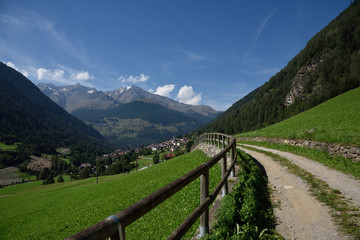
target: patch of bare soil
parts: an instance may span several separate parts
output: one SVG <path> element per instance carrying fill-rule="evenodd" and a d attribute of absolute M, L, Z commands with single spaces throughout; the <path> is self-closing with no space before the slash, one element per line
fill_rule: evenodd
<path fill-rule="evenodd" d="M 51 163 L 50 159 L 46 158 L 38 157 L 32 155 L 30 156 L 31 160 L 30 162 L 27 166 L 27 168 L 32 170 L 35 171 L 40 171 L 45 168 L 51 168 Z"/>
<path fill-rule="evenodd" d="M 253 157 L 263 165 L 266 171 L 270 185 L 273 190 L 272 199 L 279 206 L 274 209 L 277 222 L 276 231 L 286 239 L 348 239 L 348 237 L 339 232 L 331 219 L 328 208 L 316 200 L 310 193 L 307 184 L 300 178 L 289 173 L 286 169 L 266 155 L 246 149 L 241 149 Z"/>

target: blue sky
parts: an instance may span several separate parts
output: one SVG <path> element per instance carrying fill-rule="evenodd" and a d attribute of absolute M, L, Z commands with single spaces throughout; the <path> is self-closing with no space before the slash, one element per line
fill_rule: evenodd
<path fill-rule="evenodd" d="M 261 1 L 239 0 L 215 1 L 211 0 L 115 1 L 64 0 L 60 1 L 36 0 L 0 0 L 0 60 L 21 72 L 36 84 L 43 82 L 61 86 L 78 83 L 104 91 L 112 90 L 126 86 L 136 85 L 144 89 L 185 103 L 209 105 L 217 110 L 225 110 L 238 100 L 267 81 L 275 74 L 287 65 L 290 60 L 303 49 L 308 41 L 340 13 L 350 5 L 351 0 L 285 0 Z"/>

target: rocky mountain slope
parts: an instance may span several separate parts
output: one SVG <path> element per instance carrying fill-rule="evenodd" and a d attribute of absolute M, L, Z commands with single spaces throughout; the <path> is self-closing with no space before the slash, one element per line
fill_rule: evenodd
<path fill-rule="evenodd" d="M 119 147 L 125 149 L 131 148 L 158 142 L 187 133 L 196 129 L 201 125 L 200 121 L 181 112 L 169 109 L 158 104 L 139 101 L 131 101 L 133 102 L 121 104 L 112 108 L 100 110 L 95 110 L 81 109 L 75 110 L 72 114 L 91 125 L 110 141 Z"/>
<path fill-rule="evenodd" d="M 185 104 L 178 102 L 166 97 L 154 94 L 153 94 L 138 87 L 133 86 L 129 87 L 122 88 L 112 91 L 105 92 L 110 96 L 121 103 L 128 103 L 134 101 L 143 101 L 152 102 L 173 110 L 182 112 L 190 115 L 201 120 L 207 121 L 211 120 L 221 112 L 215 110 L 208 106 L 202 105 L 193 105 Z"/>
<path fill-rule="evenodd" d="M 37 85 L 42 92 L 67 111 L 71 113 L 75 110 L 83 108 L 86 109 L 105 109 L 120 103 L 101 91 L 99 91 L 94 88 L 90 88 L 79 84 L 64 86 L 55 86 L 52 84 L 47 84 L 41 83 Z"/>
<path fill-rule="evenodd" d="M 82 120 L 96 129 L 112 143 L 121 148 L 130 148 L 161 141 L 181 134 L 185 134 L 196 129 L 201 125 L 210 121 L 220 113 L 208 106 L 197 106 L 180 103 L 163 96 L 156 95 L 135 86 L 126 87 L 104 93 L 93 88 L 86 87 L 79 84 L 67 86 L 58 87 L 51 84 L 39 84 L 38 86 L 41 91 L 73 115 Z"/>
<path fill-rule="evenodd" d="M 326 27 L 318 33 L 309 41 L 304 49 L 288 63 L 285 67 L 262 86 L 250 93 L 242 99 L 235 103 L 226 111 L 205 127 L 199 130 L 197 133 L 213 131 L 224 132 L 229 134 L 245 132 L 262 128 L 283 120 L 313 107 L 342 93 L 360 86 L 360 1 L 356 0 Z"/>
<path fill-rule="evenodd" d="M 171 110 L 179 111 L 199 120 L 200 122 L 205 123 L 210 121 L 216 117 L 220 112 L 215 110 L 208 106 L 200 105 L 191 105 L 180 103 L 169 98 L 154 94 L 135 86 L 132 86 L 120 88 L 113 91 L 104 92 L 78 84 L 66 86 L 55 86 L 51 84 L 39 84 L 38 86 L 40 90 L 58 104 L 71 113 L 78 109 L 105 109 L 114 107 L 124 103 L 129 103 L 135 101 L 143 101 L 158 104 Z"/>

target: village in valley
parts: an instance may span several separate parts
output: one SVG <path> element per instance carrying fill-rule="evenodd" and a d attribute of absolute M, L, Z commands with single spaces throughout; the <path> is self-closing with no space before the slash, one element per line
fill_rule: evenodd
<path fill-rule="evenodd" d="M 168 152 L 169 154 L 174 153 L 177 151 L 184 150 L 186 144 L 188 143 L 189 139 L 181 136 L 177 138 L 173 137 L 172 139 L 164 141 L 159 143 L 151 144 L 145 147 L 145 149 L 149 149 L 152 153 L 161 152 Z M 135 153 L 142 155 L 143 151 L 144 151 L 144 147 L 139 147 L 141 148 L 137 148 L 130 150 L 117 150 L 109 154 L 105 154 L 101 157 L 104 158 L 108 158 L 109 156 L 113 159 L 114 159 L 119 156 L 130 153 L 131 151 L 135 151 Z"/>
<path fill-rule="evenodd" d="M 189 139 L 180 135 L 179 137 L 173 137 L 172 139 L 164 141 L 159 143 L 151 144 L 145 147 L 141 147 L 128 150 L 117 150 L 111 153 L 103 155 L 97 158 L 97 163 L 93 164 L 89 163 L 81 163 L 79 168 L 79 172 L 86 167 L 91 168 L 91 172 L 95 175 L 97 167 L 96 165 L 99 164 L 98 168 L 98 172 L 108 172 L 108 174 L 112 174 L 110 168 L 118 163 L 120 166 L 117 171 L 117 173 L 122 172 L 122 173 L 129 172 L 133 169 L 142 170 L 153 165 L 158 163 L 175 157 L 183 154 L 187 151 L 189 151 L 190 146 L 187 146 L 192 143 Z"/>
<path fill-rule="evenodd" d="M 93 162 L 83 162 L 78 165 L 70 165 L 71 162 L 76 162 L 77 159 L 72 159 L 68 157 L 70 150 L 66 148 L 59 148 L 57 155 L 45 155 L 39 156 L 31 155 L 29 158 L 29 163 L 24 165 L 25 171 L 36 173 L 35 179 L 9 179 L 9 181 L 3 183 L 3 186 L 7 186 L 15 184 L 38 180 L 42 180 L 46 181 L 47 177 L 52 181 L 48 182 L 53 184 L 54 180 L 50 170 L 54 168 L 55 165 L 61 165 L 64 173 L 68 174 L 71 180 L 76 180 L 98 175 L 111 175 L 121 173 L 127 173 L 144 169 L 158 163 L 175 157 L 183 154 L 188 151 L 192 143 L 188 138 L 180 136 L 179 137 L 158 143 L 149 145 L 145 147 L 136 148 L 128 150 L 117 150 L 111 153 L 96 157 Z"/>

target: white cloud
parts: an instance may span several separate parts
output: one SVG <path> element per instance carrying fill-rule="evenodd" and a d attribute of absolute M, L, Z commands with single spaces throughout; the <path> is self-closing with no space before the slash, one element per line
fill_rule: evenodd
<path fill-rule="evenodd" d="M 143 82 L 147 81 L 150 77 L 147 75 L 141 74 L 137 76 L 133 76 L 131 75 L 128 77 L 121 76 L 117 79 L 120 81 L 124 83 L 130 83 L 134 84 L 139 82 Z"/>
<path fill-rule="evenodd" d="M 13 63 L 9 61 L 5 63 L 7 64 L 6 65 L 14 69 L 19 72 L 21 72 L 24 76 L 28 78 L 29 76 L 28 72 L 23 70 L 21 70 Z"/>
<path fill-rule="evenodd" d="M 157 87 L 156 91 L 153 93 L 161 96 L 169 97 L 170 99 L 170 93 L 174 90 L 175 86 L 175 84 L 170 84 L 166 85 Z"/>
<path fill-rule="evenodd" d="M 6 65 L 18 71 L 18 69 L 15 65 L 14 63 L 8 61 L 7 63 L 6 61 Z"/>
<path fill-rule="evenodd" d="M 184 85 L 179 91 L 179 92 L 176 97 L 176 100 L 180 101 L 178 102 L 194 105 L 198 105 L 202 98 L 201 95 L 202 95 L 201 93 L 197 94 L 196 93 L 191 86 Z"/>
<path fill-rule="evenodd" d="M 37 71 L 37 79 L 40 80 L 45 80 L 60 81 L 63 79 L 64 75 L 64 70 L 57 69 L 53 70 L 49 70 L 44 68 L 38 68 Z"/>
<path fill-rule="evenodd" d="M 71 73 L 71 78 L 75 80 L 84 81 L 89 80 L 87 79 L 91 79 L 94 77 L 90 76 L 91 75 L 87 72 L 83 71 L 76 73 Z"/>
<path fill-rule="evenodd" d="M 51 83 L 64 84 L 70 84 L 68 85 L 79 83 L 89 85 L 86 81 L 94 78 L 86 71 L 79 71 L 71 69 L 66 69 L 68 68 L 63 69 L 59 68 L 55 69 L 38 68 L 33 70 L 33 75 L 35 75 L 36 76 L 38 81 L 41 82 Z"/>

